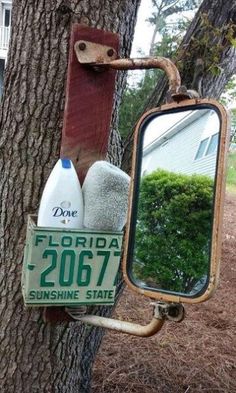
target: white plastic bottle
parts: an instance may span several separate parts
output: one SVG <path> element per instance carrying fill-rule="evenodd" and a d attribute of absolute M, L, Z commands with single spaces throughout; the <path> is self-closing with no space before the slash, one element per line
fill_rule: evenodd
<path fill-rule="evenodd" d="M 80 183 L 76 172 L 72 162 L 68 159 L 59 159 L 52 171 L 45 186 L 42 196 L 39 209 L 37 226 L 44 227 L 71 228 L 78 229 L 83 227 L 83 198 Z"/>

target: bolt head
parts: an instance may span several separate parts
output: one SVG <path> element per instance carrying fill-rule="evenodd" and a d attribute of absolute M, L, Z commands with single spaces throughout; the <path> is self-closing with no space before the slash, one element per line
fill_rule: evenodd
<path fill-rule="evenodd" d="M 110 58 L 111 57 L 114 55 L 114 50 L 113 49 L 109 49 L 107 52 L 107 54 Z"/>
<path fill-rule="evenodd" d="M 78 46 L 81 51 L 84 51 L 86 48 L 86 44 L 84 42 L 80 42 Z"/>

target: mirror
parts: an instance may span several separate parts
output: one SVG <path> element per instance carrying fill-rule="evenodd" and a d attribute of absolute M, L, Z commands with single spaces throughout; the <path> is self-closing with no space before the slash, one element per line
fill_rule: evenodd
<path fill-rule="evenodd" d="M 162 111 L 153 111 L 144 117 L 137 131 L 137 140 L 136 161 L 134 177 L 133 199 L 130 219 L 129 240 L 125 270 L 128 281 L 133 286 L 145 292 L 151 291 L 151 297 L 158 292 L 159 298 L 163 298 L 163 294 L 170 294 L 179 297 L 195 299 L 202 296 L 206 291 L 210 292 L 209 285 L 216 282 L 217 270 L 215 266 L 216 254 L 216 242 L 217 230 L 215 220 L 216 195 L 220 193 L 215 189 L 221 185 L 218 178 L 219 170 L 220 145 L 223 139 L 221 106 L 205 103 L 197 105 L 192 105 L 183 106 Z"/>

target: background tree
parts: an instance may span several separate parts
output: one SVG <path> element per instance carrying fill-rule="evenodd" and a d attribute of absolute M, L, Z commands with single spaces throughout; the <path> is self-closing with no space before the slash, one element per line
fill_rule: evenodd
<path fill-rule="evenodd" d="M 158 51 L 157 45 L 156 43 L 157 35 L 161 36 L 161 44 L 165 38 L 165 34 L 169 32 L 169 36 L 172 36 L 172 42 L 176 42 L 176 36 L 173 35 L 183 30 L 183 26 L 187 27 L 186 20 L 182 13 L 185 11 L 190 11 L 195 10 L 199 7 L 202 0 L 152 0 L 153 10 L 151 15 L 148 19 L 149 23 L 154 26 L 153 32 L 151 40 L 149 52 L 149 56 L 153 56 L 157 55 Z M 172 16 L 172 21 L 168 21 L 168 17 Z"/>
<path fill-rule="evenodd" d="M 212 1 L 204 1 L 201 5 L 197 13 L 185 35 L 177 52 L 175 58 L 176 63 L 181 73 L 182 79 L 182 83 L 190 89 L 195 89 L 201 96 L 219 99 L 224 90 L 227 83 L 236 71 L 236 46 L 235 42 L 236 32 L 236 23 L 235 0 L 232 2 L 227 1 L 223 2 L 214 0 Z M 148 106 L 163 101 L 163 89 L 161 94 L 157 93 L 159 91 L 158 87 L 167 83 L 162 78 L 157 84 L 148 102 Z M 219 12 L 217 12 L 216 6 L 221 7 Z"/>
<path fill-rule="evenodd" d="M 230 142 L 232 143 L 236 143 L 236 83 L 235 74 L 229 81 L 226 85 L 225 91 L 224 92 L 221 97 L 221 102 L 225 105 L 230 108 L 231 125 L 231 129 Z"/>
<path fill-rule="evenodd" d="M 236 28 L 236 1 L 225 0 L 204 0 L 189 27 L 177 51 L 174 59 L 181 73 L 182 84 L 189 89 L 197 90 L 201 96 L 219 99 L 227 83 L 236 72 L 236 50 L 235 46 Z M 158 106 L 165 101 L 165 96 L 168 88 L 168 84 L 165 77 L 161 76 L 157 81 L 148 99 L 144 103 L 142 107 L 142 111 Z M 123 167 L 129 172 L 132 153 L 133 134 L 131 132 L 125 140 L 124 145 Z M 134 123 L 138 120 L 135 118 Z"/>
<path fill-rule="evenodd" d="M 231 135 L 230 140 L 232 143 L 236 143 L 236 108 L 232 108 L 231 113 Z"/>
<path fill-rule="evenodd" d="M 23 306 L 20 284 L 23 250 L 25 240 L 27 215 L 37 212 L 43 186 L 59 155 L 65 92 L 65 84 L 68 56 L 68 46 L 72 22 L 79 22 L 98 28 L 119 33 L 121 41 L 121 56 L 129 56 L 139 0 L 107 0 L 96 2 L 89 0 L 15 0 L 13 4 L 12 17 L 12 29 L 0 118 L 0 192 L 1 230 L 0 247 L 1 262 L 0 271 L 1 295 L 0 326 L 1 336 L 0 377 L 2 393 L 77 392 L 88 392 L 89 388 L 92 363 L 102 337 L 102 330 L 75 323 L 65 323 L 54 326 L 43 322 L 41 309 L 32 309 L 26 310 Z M 116 110 L 114 110 L 112 126 L 112 154 L 114 162 L 119 163 L 119 140 L 116 130 Z M 117 83 L 117 92 L 116 105 L 124 87 L 122 74 Z M 109 307 L 98 307 L 92 311 L 103 315 L 112 312 Z"/>
<path fill-rule="evenodd" d="M 185 11 L 192 11 L 192 16 L 196 12 L 198 7 L 201 2 L 200 0 L 152 0 L 153 10 L 151 15 L 147 20 L 153 28 L 153 32 L 149 49 L 149 56 L 161 56 L 173 59 L 175 56 L 176 51 L 180 44 L 184 34 L 191 21 L 191 17 L 185 17 Z M 132 129 L 133 125 L 142 112 L 144 104 L 151 92 L 154 88 L 157 80 L 162 74 L 161 70 L 146 70 L 136 85 L 128 85 L 123 96 L 120 111 L 119 131 L 124 139 L 128 134 L 130 129 Z"/>

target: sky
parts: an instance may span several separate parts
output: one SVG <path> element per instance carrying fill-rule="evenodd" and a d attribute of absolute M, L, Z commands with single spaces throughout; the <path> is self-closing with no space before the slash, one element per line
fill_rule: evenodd
<path fill-rule="evenodd" d="M 135 31 L 132 47 L 131 54 L 131 58 L 140 57 L 147 57 L 148 55 L 153 29 L 149 23 L 145 21 L 151 15 L 152 9 L 152 5 L 151 0 L 142 0 L 139 8 Z M 130 86 L 134 86 L 141 80 L 143 75 L 145 71 L 137 70 L 132 71 L 128 71 L 128 83 Z M 143 52 L 140 55 L 140 49 Z"/>
<path fill-rule="evenodd" d="M 151 0 L 142 0 L 141 3 L 138 13 L 137 23 L 136 25 L 135 32 L 132 49 L 131 56 L 134 57 L 140 57 L 138 50 L 141 49 L 144 53 L 142 54 L 147 57 L 149 49 L 153 30 L 153 27 L 145 20 L 151 15 L 152 9 L 152 5 Z"/>
<path fill-rule="evenodd" d="M 154 29 L 146 19 L 151 16 L 152 10 L 152 4 L 151 0 L 142 0 L 139 8 L 134 38 L 132 48 L 131 57 L 140 57 L 138 50 L 141 49 L 143 53 L 143 56 L 147 56 L 149 51 L 153 30 Z M 195 12 L 192 11 L 187 11 L 180 13 L 187 18 L 192 18 Z M 168 17 L 169 22 L 177 21 L 178 17 L 176 15 L 173 17 Z"/>
<path fill-rule="evenodd" d="M 140 57 L 147 57 L 149 53 L 149 50 L 153 32 L 154 28 L 147 20 L 151 15 L 153 7 L 151 0 L 142 0 L 139 8 L 137 20 L 131 54 L 131 58 Z M 145 71 L 133 71 L 128 73 L 128 82 L 130 86 L 135 86 L 140 80 Z M 193 17 L 193 12 L 185 12 L 185 17 Z M 176 21 L 176 15 L 173 20 Z M 171 22 L 172 20 L 170 17 L 169 19 Z"/>

